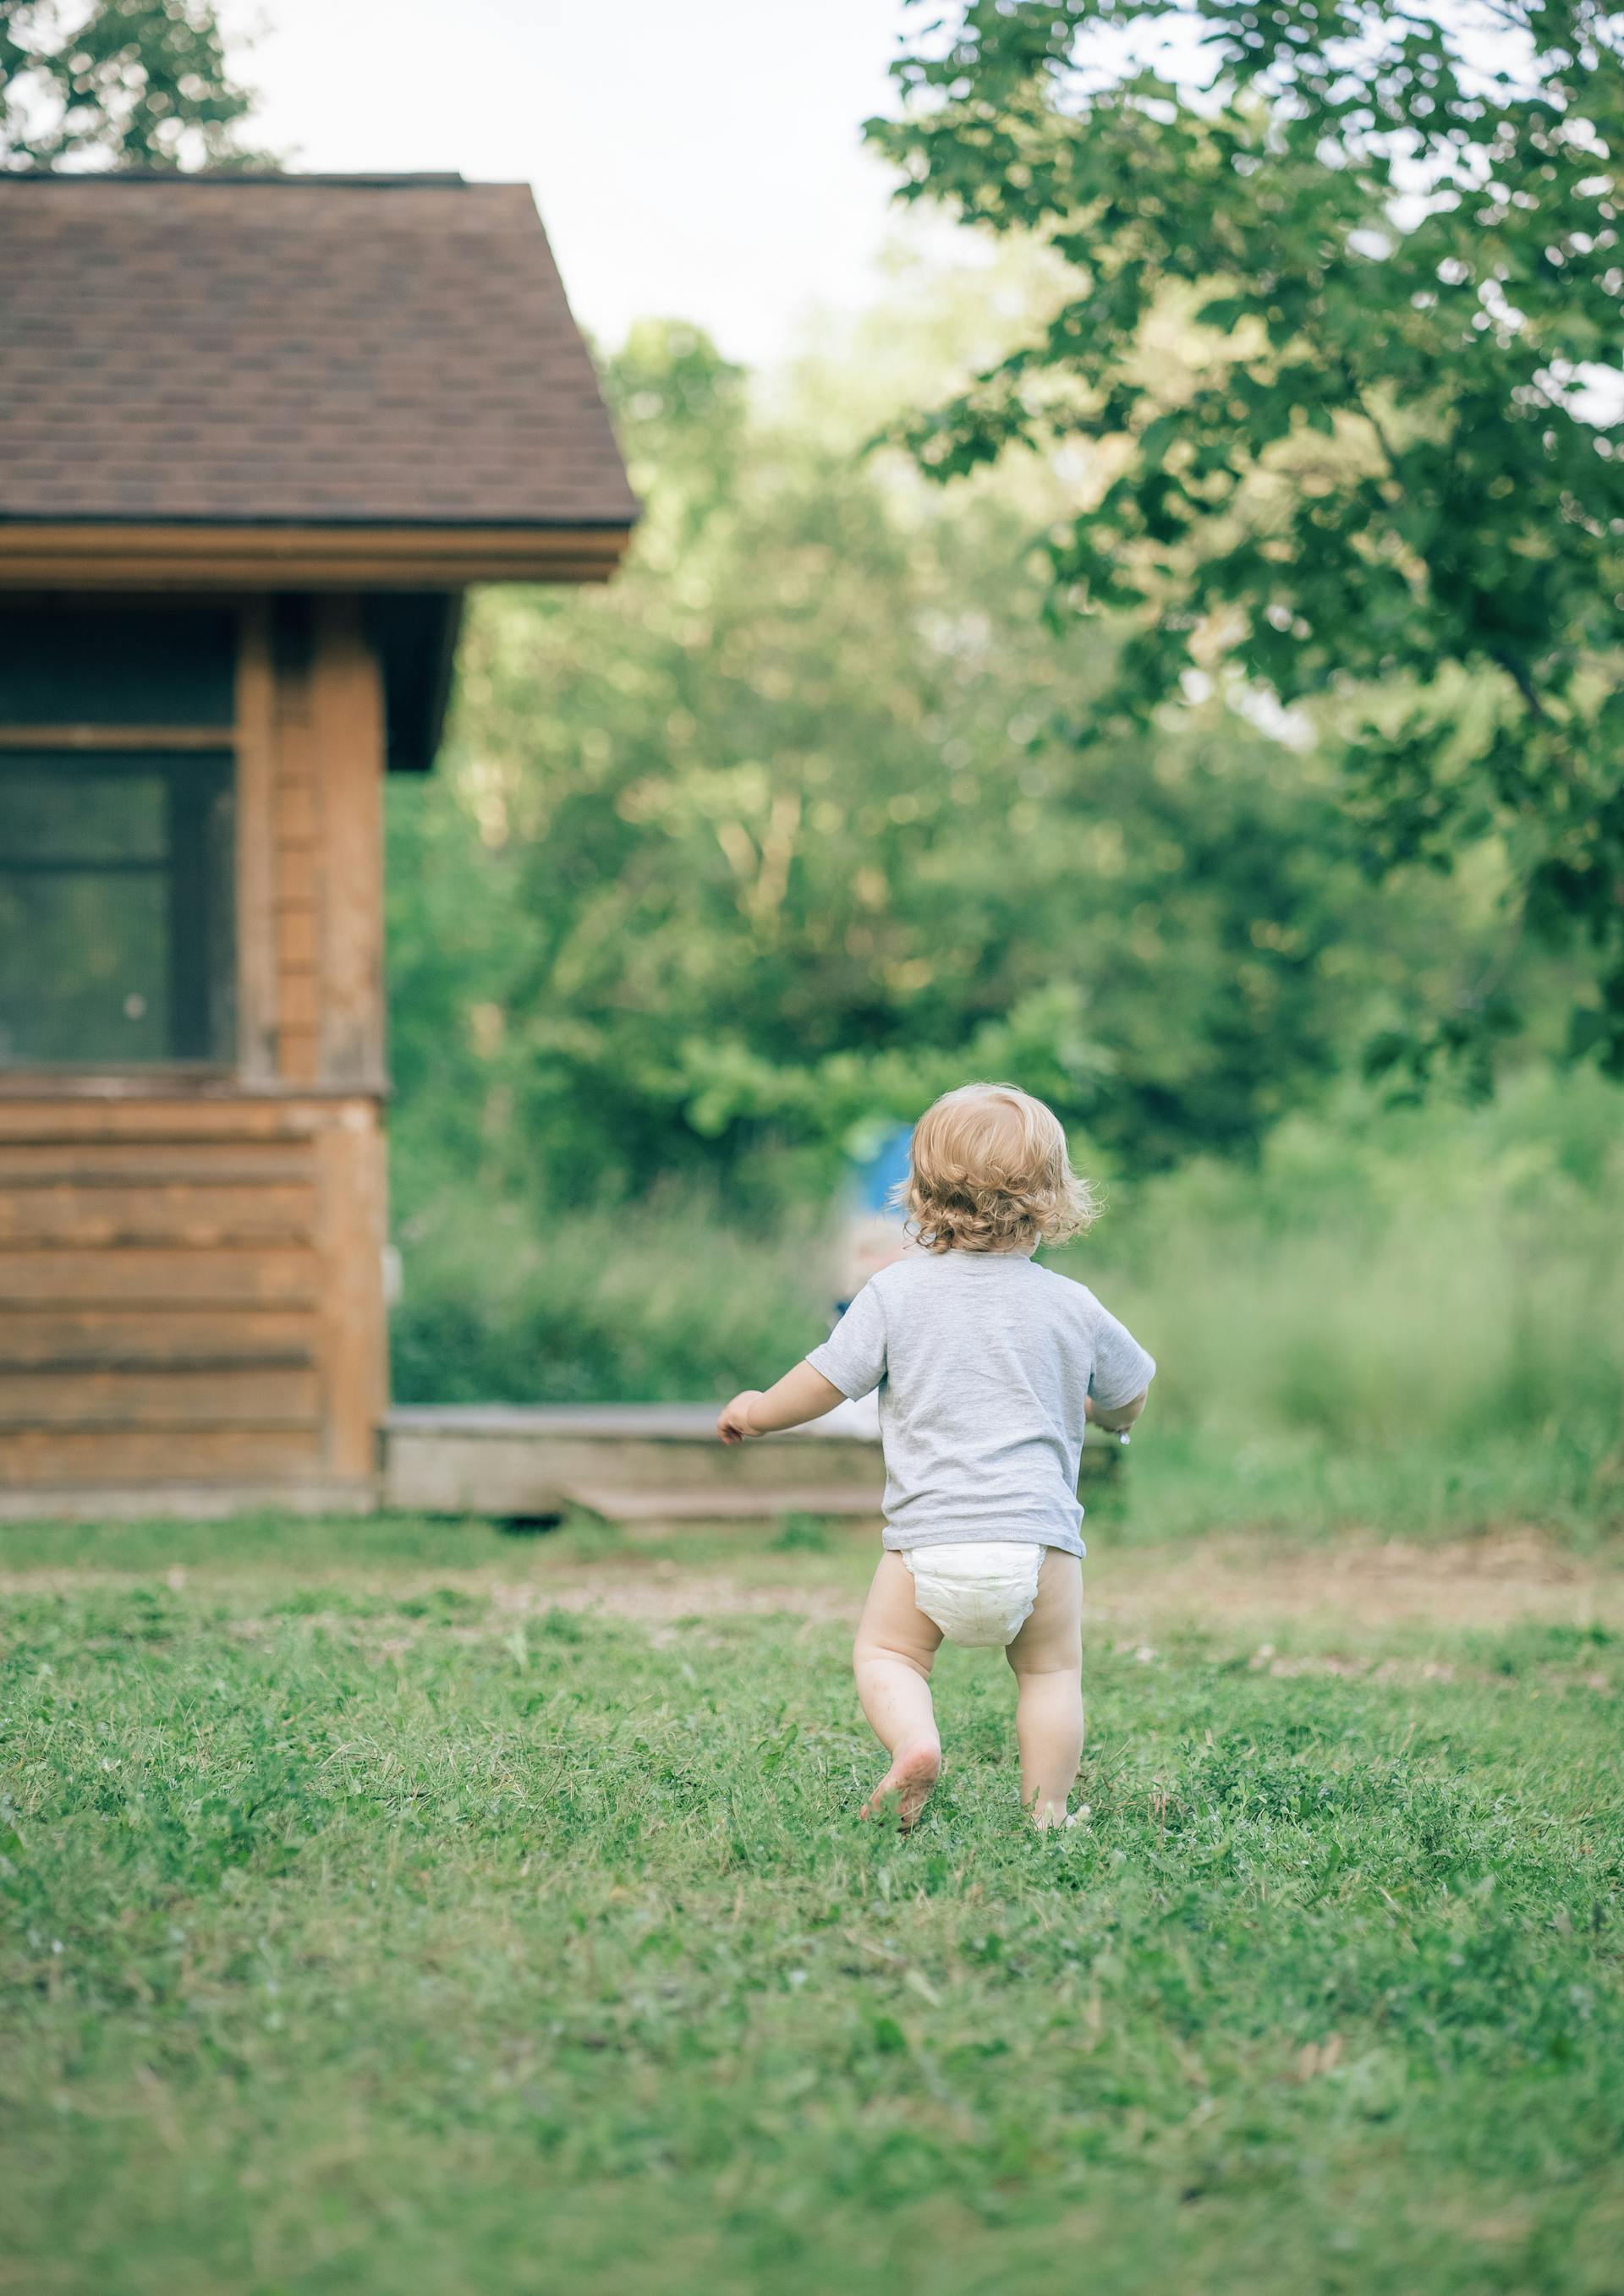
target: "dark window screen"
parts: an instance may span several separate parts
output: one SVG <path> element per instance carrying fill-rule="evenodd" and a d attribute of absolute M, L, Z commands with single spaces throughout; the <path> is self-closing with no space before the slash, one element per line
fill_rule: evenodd
<path fill-rule="evenodd" d="M 0 721 L 15 726 L 62 725 L 225 726 L 234 723 L 236 625 L 230 611 L 203 608 L 31 606 L 0 603 Z"/>
<path fill-rule="evenodd" d="M 231 759 L 213 754 L 0 752 L 0 1067 L 45 1065 L 118 1066 L 174 1062 L 229 1062 L 233 1047 L 233 799 Z"/>

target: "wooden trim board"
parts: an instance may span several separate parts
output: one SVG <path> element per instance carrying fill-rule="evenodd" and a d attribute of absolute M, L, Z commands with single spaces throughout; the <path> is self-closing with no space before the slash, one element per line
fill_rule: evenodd
<path fill-rule="evenodd" d="M 512 581 L 605 582 L 617 569 L 630 537 L 631 526 L 504 527 L 342 524 L 197 525 L 0 521 L 0 586 L 40 588 L 267 587 L 323 589 L 460 587 L 471 583 Z"/>
<path fill-rule="evenodd" d="M 34 725 L 7 723 L 0 726 L 0 751 L 52 750 L 131 751 L 195 751 L 229 753 L 235 746 L 236 726 L 78 724 Z"/>
<path fill-rule="evenodd" d="M 236 685 L 236 1003 L 239 1068 L 245 1080 L 262 1083 L 277 1076 L 279 1011 L 276 943 L 274 816 L 275 758 L 275 686 L 268 599 L 245 600 L 241 614 Z"/>

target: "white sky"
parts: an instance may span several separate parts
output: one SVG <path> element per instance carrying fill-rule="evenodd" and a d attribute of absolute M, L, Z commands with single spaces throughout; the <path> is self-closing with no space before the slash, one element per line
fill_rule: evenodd
<path fill-rule="evenodd" d="M 859 145 L 860 121 L 894 105 L 886 71 L 905 18 L 901 0 L 222 0 L 227 35 L 262 30 L 240 68 L 263 97 L 254 133 L 299 168 L 318 171 L 454 168 L 476 180 L 528 180 L 533 186 L 578 316 L 611 347 L 636 316 L 656 314 L 690 317 L 709 328 L 727 355 L 767 364 L 794 349 L 818 308 L 847 313 L 877 298 L 876 253 L 906 226 L 887 210 L 891 173 Z"/>

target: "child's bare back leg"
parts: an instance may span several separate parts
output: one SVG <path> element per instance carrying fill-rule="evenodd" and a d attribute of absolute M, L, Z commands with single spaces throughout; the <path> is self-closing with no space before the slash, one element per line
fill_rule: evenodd
<path fill-rule="evenodd" d="M 1068 1799 L 1080 1764 L 1085 1728 L 1080 1678 L 1082 1590 L 1079 1559 L 1053 1547 L 1046 1552 L 1034 1609 L 1005 1652 L 1018 1685 L 1017 1734 L 1020 1751 L 1022 1802 L 1041 1828 L 1066 1823 Z"/>
<path fill-rule="evenodd" d="M 859 1624 L 853 1656 L 857 1684 L 864 1712 L 892 1758 L 888 1770 L 862 1808 L 864 1817 L 883 1816 L 893 1809 L 904 1830 L 915 1824 L 939 1775 L 941 1755 L 928 1677 L 942 1637 L 939 1629 L 915 1606 L 913 1579 L 899 1553 L 883 1552 Z"/>

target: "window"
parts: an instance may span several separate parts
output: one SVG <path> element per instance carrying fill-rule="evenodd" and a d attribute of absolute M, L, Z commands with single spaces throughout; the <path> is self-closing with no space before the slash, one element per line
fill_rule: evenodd
<path fill-rule="evenodd" d="M 234 773 L 237 617 L 226 605 L 65 598 L 0 600 L 0 1070 L 44 1066 L 115 1069 L 177 1063 L 234 1062 Z"/>
<path fill-rule="evenodd" d="M 0 751 L 0 1068 L 38 1065 L 125 1066 L 172 1062 L 227 1062 L 233 1058 L 233 774 L 230 756 L 215 751 L 10 750 Z"/>
<path fill-rule="evenodd" d="M 98 607 L 69 599 L 46 606 L 0 602 L 0 726 L 229 726 L 234 716 L 235 620 L 224 610 L 164 606 Z"/>

